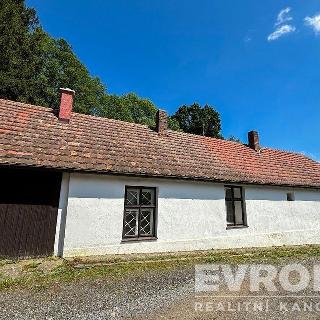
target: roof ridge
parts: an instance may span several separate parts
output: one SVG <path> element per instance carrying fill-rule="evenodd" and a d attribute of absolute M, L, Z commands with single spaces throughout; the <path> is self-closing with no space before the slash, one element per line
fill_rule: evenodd
<path fill-rule="evenodd" d="M 71 120 L 72 122 L 72 115 L 75 115 L 79 117 L 86 117 L 90 118 L 99 119 L 102 121 L 111 121 L 111 122 L 127 124 L 134 126 L 152 129 L 150 126 L 143 124 L 116 119 L 94 115 L 81 113 L 72 111 Z M 240 145 L 247 146 L 246 144 L 237 142 L 236 141 L 226 140 L 222 138 L 211 137 L 180 131 L 176 131 L 169 129 L 166 131 L 176 134 L 184 135 L 188 137 L 194 137 L 198 139 L 205 139 L 214 140 L 219 142 L 223 142 L 227 143 Z M 50 110 L 54 110 L 54 109 L 50 107 L 46 107 L 20 102 L 15 101 L 6 99 L 0 99 L 0 104 L 2 102 L 1 101 L 8 102 L 17 105 L 25 106 L 31 108 L 39 108 L 44 109 L 48 111 Z"/>
<path fill-rule="evenodd" d="M 148 125 L 136 123 L 134 122 L 130 122 L 122 120 L 105 117 L 98 116 L 89 114 L 80 113 L 76 112 L 72 112 L 71 117 L 71 122 L 72 120 L 72 115 L 76 115 L 76 116 L 92 118 L 96 119 L 100 119 L 103 121 L 107 120 L 108 121 L 119 123 L 121 123 L 138 126 L 141 127 L 150 128 Z"/>
<path fill-rule="evenodd" d="M 320 162 L 314 159 L 302 152 L 296 151 L 283 150 L 283 149 L 267 147 L 263 147 L 262 150 L 270 150 L 285 153 L 293 155 L 296 155 L 301 156 L 310 160 L 318 164 L 320 164 Z"/>
<path fill-rule="evenodd" d="M 192 133 L 190 133 L 182 131 L 176 131 L 169 129 L 167 131 L 177 134 L 185 135 L 187 136 L 191 136 L 195 137 L 199 139 L 210 139 L 220 141 L 226 141 L 235 143 L 239 143 L 237 142 L 228 140 L 222 139 L 224 138 L 220 138 L 205 136 Z M 242 144 L 241 142 L 240 144 Z"/>
<path fill-rule="evenodd" d="M 47 107 L 38 105 L 33 105 L 35 104 L 28 103 L 17 101 L 6 99 L 0 98 L 0 105 L 3 101 L 4 104 L 11 104 L 23 107 L 34 108 L 41 109 L 45 109 L 46 111 L 55 110 L 51 107 Z"/>

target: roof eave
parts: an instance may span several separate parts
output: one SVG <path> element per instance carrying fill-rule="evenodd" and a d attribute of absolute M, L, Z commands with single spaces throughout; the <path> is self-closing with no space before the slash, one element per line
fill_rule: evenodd
<path fill-rule="evenodd" d="M 37 169 L 56 171 L 63 172 L 71 172 L 91 174 L 100 174 L 117 176 L 121 176 L 150 178 L 171 179 L 175 180 L 196 181 L 218 183 L 238 184 L 245 185 L 266 186 L 270 186 L 288 188 L 294 188 L 311 189 L 320 190 L 320 185 L 293 184 L 285 183 L 259 182 L 258 181 L 242 180 L 241 179 L 235 180 L 214 178 L 210 178 L 193 176 L 166 175 L 157 174 L 153 174 L 145 172 L 131 172 L 107 170 L 87 169 L 73 168 L 53 166 L 30 165 L 20 164 L 5 164 L 1 163 L 0 166 L 1 167 L 27 168 L 36 170 Z"/>

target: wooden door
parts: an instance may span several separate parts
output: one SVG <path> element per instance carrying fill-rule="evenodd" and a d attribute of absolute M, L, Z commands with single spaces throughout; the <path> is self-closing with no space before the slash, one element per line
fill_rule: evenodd
<path fill-rule="evenodd" d="M 58 207 L 59 197 L 61 182 L 61 173 L 45 171 L 0 168 L 1 185 L 0 198 L 0 256 L 13 258 L 46 256 L 52 255 L 53 251 Z"/>

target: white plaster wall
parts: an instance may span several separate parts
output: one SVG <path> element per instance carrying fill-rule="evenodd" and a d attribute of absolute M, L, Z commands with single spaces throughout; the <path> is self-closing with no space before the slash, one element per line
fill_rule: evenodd
<path fill-rule="evenodd" d="M 100 254 L 131 253 L 156 252 L 190 250 L 202 250 L 214 248 L 225 248 L 250 247 L 290 244 L 320 243 L 320 236 L 318 224 L 320 213 L 320 191 L 294 190 L 296 202 L 286 202 L 286 193 L 293 190 L 278 188 L 245 186 L 246 210 L 247 214 L 248 228 L 238 229 L 226 229 L 226 216 L 223 184 L 157 179 L 120 177 L 103 175 L 71 174 L 69 183 L 63 255 L 70 256 Z M 148 186 L 157 187 L 158 195 L 157 241 L 132 242 L 122 242 L 122 234 L 125 185 L 132 186 Z"/>
<path fill-rule="evenodd" d="M 63 254 L 64 239 L 65 233 L 66 218 L 68 202 L 69 189 L 70 175 L 69 173 L 63 173 L 61 183 L 61 187 L 59 199 L 59 204 L 57 218 L 56 231 L 55 236 L 54 251 L 54 255 L 57 256 L 62 256 Z"/>

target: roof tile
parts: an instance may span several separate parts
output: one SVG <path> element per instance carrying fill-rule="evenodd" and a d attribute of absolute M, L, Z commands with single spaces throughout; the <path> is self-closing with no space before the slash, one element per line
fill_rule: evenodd
<path fill-rule="evenodd" d="M 146 126 L 116 120 L 73 113 L 69 123 L 61 123 L 51 109 L 0 99 L 0 164 L 54 168 L 61 170 L 70 170 L 169 177 L 234 182 L 309 187 L 320 188 L 320 163 L 312 160 L 301 154 L 265 148 L 258 153 L 245 145 L 235 142 L 177 132 L 168 130 L 166 134 L 160 135 Z"/>

